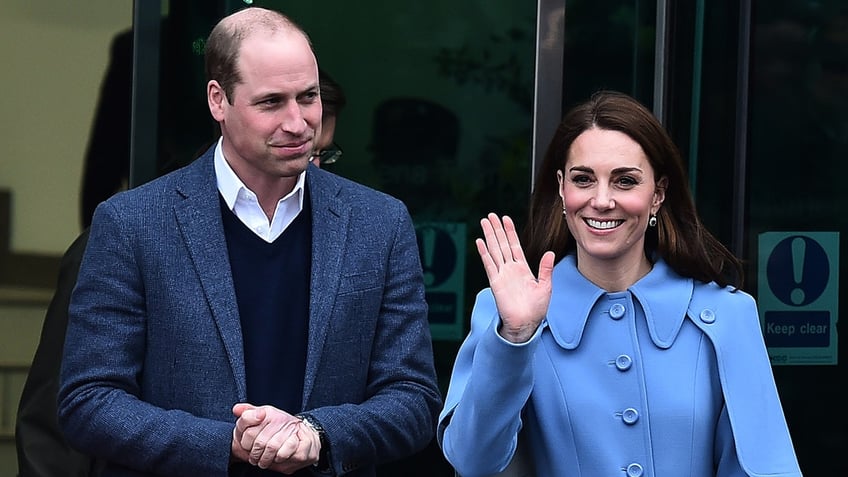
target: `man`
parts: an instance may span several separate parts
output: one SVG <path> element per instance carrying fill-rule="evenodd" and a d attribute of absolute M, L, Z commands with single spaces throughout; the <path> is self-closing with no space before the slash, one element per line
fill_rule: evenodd
<path fill-rule="evenodd" d="M 430 443 L 441 402 L 434 371 L 421 267 L 412 223 L 406 208 L 397 200 L 309 165 L 321 119 L 317 64 L 307 35 L 287 18 L 274 11 L 253 7 L 226 17 L 213 30 L 206 44 L 207 96 L 211 114 L 223 133 L 217 144 L 189 166 L 107 200 L 97 208 L 71 304 L 59 394 L 59 421 L 70 444 L 107 462 L 102 475 L 262 475 L 260 468 L 285 473 L 372 476 L 377 464 L 410 455 Z"/>
<path fill-rule="evenodd" d="M 334 141 L 334 137 L 338 116 L 346 104 L 346 97 L 342 88 L 327 72 L 319 67 L 319 80 L 322 109 L 321 131 L 316 142 L 315 151 L 312 157 L 312 163 L 319 167 L 335 163 L 342 156 L 342 151 Z"/>
<path fill-rule="evenodd" d="M 62 258 L 56 290 L 46 313 L 40 339 L 20 400 L 17 414 L 15 435 L 19 477 L 86 477 L 98 475 L 97 463 L 88 456 L 69 447 L 58 427 L 56 415 L 56 401 L 62 352 L 68 320 L 68 309 L 71 293 L 76 283 L 78 272 L 88 237 L 86 228 L 66 251 Z M 346 103 L 346 98 L 340 85 L 319 68 L 319 85 L 322 107 L 322 130 L 315 149 L 320 152 L 313 155 L 312 163 L 320 167 L 321 163 L 334 163 L 341 154 L 340 149 L 332 149 L 336 119 Z M 89 226 L 91 219 L 90 215 L 85 222 Z"/>

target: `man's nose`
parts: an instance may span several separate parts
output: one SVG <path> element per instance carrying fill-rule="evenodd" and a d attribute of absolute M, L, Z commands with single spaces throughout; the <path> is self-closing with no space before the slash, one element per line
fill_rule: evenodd
<path fill-rule="evenodd" d="M 303 133 L 308 127 L 306 120 L 301 107 L 296 101 L 291 101 L 286 107 L 281 110 L 280 126 L 283 131 L 298 135 Z"/>

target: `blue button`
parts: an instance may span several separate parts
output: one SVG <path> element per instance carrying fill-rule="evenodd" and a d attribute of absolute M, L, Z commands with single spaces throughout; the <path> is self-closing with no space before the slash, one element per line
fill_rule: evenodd
<path fill-rule="evenodd" d="M 612 306 L 609 311 L 610 315 L 613 319 L 619 319 L 624 315 L 625 311 L 625 307 L 621 304 L 617 303 Z"/>
<path fill-rule="evenodd" d="M 632 408 L 626 408 L 622 414 L 623 421 L 628 425 L 632 425 L 636 423 L 639 419 L 639 415 L 638 411 Z"/>
<path fill-rule="evenodd" d="M 715 314 L 712 310 L 708 309 L 704 309 L 700 314 L 700 319 L 705 323 L 710 324 L 714 322 L 715 320 Z"/>
<path fill-rule="evenodd" d="M 637 463 L 633 463 L 627 466 L 626 472 L 628 477 L 641 477 L 643 474 L 643 469 L 641 465 Z"/>
<path fill-rule="evenodd" d="M 626 354 L 622 354 L 617 357 L 615 361 L 615 365 L 619 371 L 626 371 L 631 368 L 632 363 L 632 359 Z"/>

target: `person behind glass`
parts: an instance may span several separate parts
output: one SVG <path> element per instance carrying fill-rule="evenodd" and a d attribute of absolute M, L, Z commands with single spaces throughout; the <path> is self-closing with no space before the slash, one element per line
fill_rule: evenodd
<path fill-rule="evenodd" d="M 321 124 L 321 131 L 315 147 L 315 151 L 311 157 L 311 162 L 319 167 L 335 163 L 342 155 L 343 151 L 334 141 L 334 137 L 338 116 L 346 104 L 346 97 L 342 88 L 327 72 L 319 67 L 319 82 L 322 106 L 323 108 Z"/>
<path fill-rule="evenodd" d="M 442 402 L 436 380 L 421 267 L 412 220 L 400 200 L 309 165 L 321 119 L 318 68 L 309 38 L 299 26 L 278 12 L 251 6 L 224 18 L 214 27 L 206 43 L 207 98 L 211 116 L 220 124 L 221 139 L 189 165 L 106 200 L 96 208 L 70 306 L 58 397 L 58 423 L 71 446 L 106 463 L 101 475 L 214 476 L 270 474 L 374 476 L 376 465 L 416 453 L 431 441 Z"/>
<path fill-rule="evenodd" d="M 521 242 L 511 217 L 489 214 L 481 222 L 484 237 L 475 240 L 490 286 L 479 293 L 472 311 L 470 332 L 458 352 L 436 436 L 445 456 L 462 477 L 493 475 L 506 469 L 520 447 L 523 459 L 535 467 L 535 475 L 710 476 L 801 476 L 761 333 L 755 300 L 742 290 L 742 265 L 701 223 L 688 187 L 681 156 L 666 131 L 647 108 L 625 94 L 602 90 L 564 116 L 544 157 L 531 198 L 528 220 Z"/>

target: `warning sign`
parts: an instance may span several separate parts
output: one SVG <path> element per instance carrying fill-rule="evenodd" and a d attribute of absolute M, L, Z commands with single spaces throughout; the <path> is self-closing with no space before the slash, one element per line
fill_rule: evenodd
<path fill-rule="evenodd" d="M 464 337 L 463 316 L 465 269 L 465 253 L 466 227 L 464 223 L 441 222 L 416 224 L 416 232 L 424 278 L 426 299 L 429 307 L 429 321 L 432 338 L 438 340 L 458 340 Z"/>
<path fill-rule="evenodd" d="M 838 338 L 836 331 L 838 315 L 839 232 L 770 232 L 759 235 L 758 307 L 765 341 L 772 363 L 776 365 L 812 365 L 837 364 Z"/>

